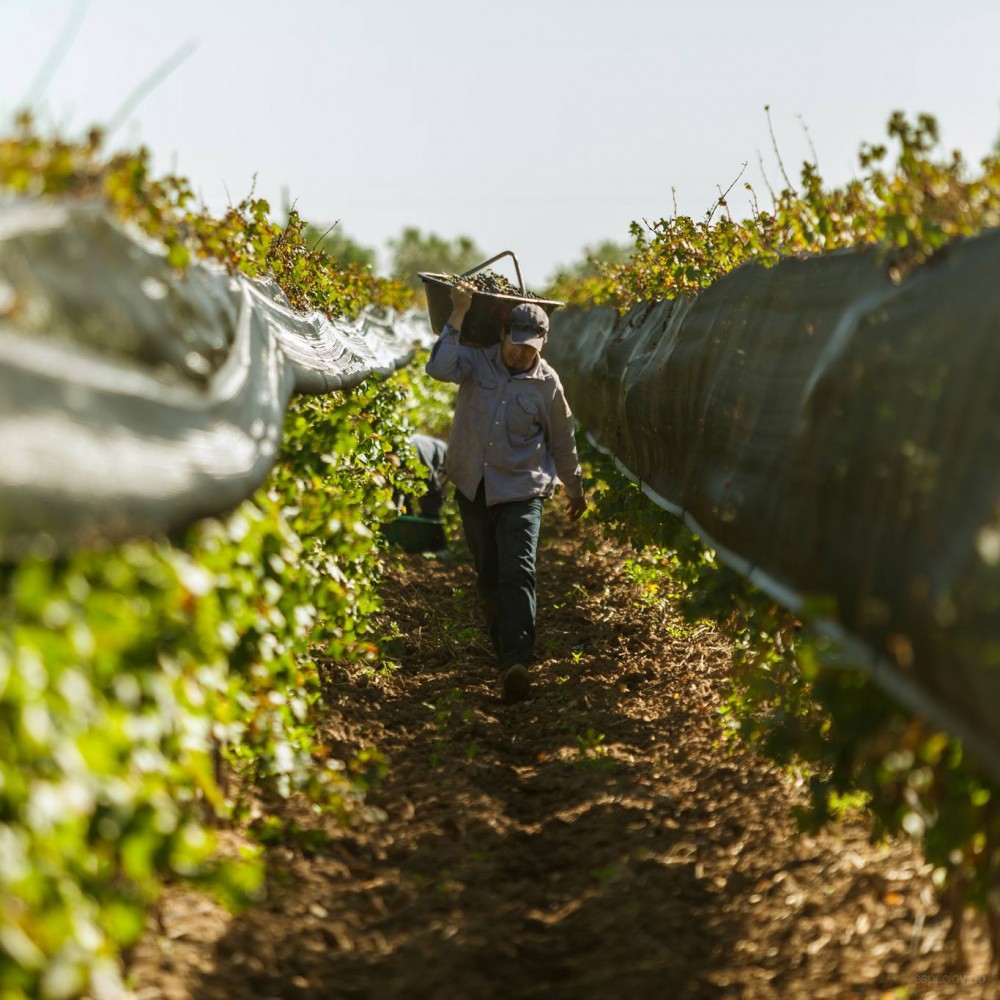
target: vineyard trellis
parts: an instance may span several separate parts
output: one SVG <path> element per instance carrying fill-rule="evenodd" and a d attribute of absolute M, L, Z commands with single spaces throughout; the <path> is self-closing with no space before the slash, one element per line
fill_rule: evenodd
<path fill-rule="evenodd" d="M 15 558 L 42 539 L 62 552 L 83 544 L 179 530 L 196 519 L 230 510 L 257 489 L 277 458 L 285 412 L 293 393 L 324 393 L 355 387 L 372 375 L 383 377 L 408 363 L 430 334 L 425 316 L 368 307 L 354 321 L 294 310 L 275 282 L 228 274 L 221 266 L 199 261 L 182 272 L 171 266 L 161 247 L 122 227 L 101 205 L 16 202 L 0 210 L 0 273 L 4 273 L 7 303 L 0 326 L 0 557 Z"/>
<path fill-rule="evenodd" d="M 579 421 L 652 500 L 683 519 L 733 567 L 797 614 L 815 618 L 840 639 L 854 641 L 857 663 L 867 663 L 878 681 L 905 704 L 963 738 L 1000 775 L 1000 739 L 992 709 L 1000 697 L 1000 640 L 994 620 L 999 590 L 996 453 L 1000 442 L 1000 409 L 994 389 L 1000 370 L 1000 297 L 991 278 L 1000 262 L 1000 233 L 954 241 L 933 264 L 916 270 L 901 284 L 891 281 L 877 248 L 783 261 L 772 268 L 749 264 L 714 283 L 696 298 L 640 303 L 620 318 L 610 309 L 555 316 L 550 350 Z"/>
<path fill-rule="evenodd" d="M 279 226 L 265 201 L 249 196 L 217 220 L 191 209 L 192 192 L 183 178 L 150 179 L 147 152 L 104 157 L 99 129 L 77 144 L 41 138 L 26 115 L 0 147 L 0 186 L 29 199 L 0 218 L 0 445 L 0 542 L 11 561 L 0 568 L 0 736 L 8 752 L 0 760 L 0 988 L 11 996 L 115 995 L 118 951 L 141 934 L 144 911 L 166 879 L 181 875 L 245 902 L 260 876 L 252 862 L 214 862 L 204 814 L 247 816 L 246 803 L 226 800 L 211 770 L 219 746 L 254 788 L 307 791 L 318 807 L 349 815 L 382 765 L 374 747 L 352 761 L 335 760 L 315 741 L 310 714 L 321 701 L 313 651 L 331 658 L 379 655 L 367 625 L 381 563 L 375 536 L 407 474 L 389 459 L 407 449 L 407 354 L 423 334 L 398 287 L 326 261 L 303 241 L 305 224 L 293 209 Z M 912 707 L 934 712 L 997 769 L 997 739 L 989 714 L 997 694 L 1000 537 L 993 466 L 1000 420 L 994 398 L 997 233 L 955 241 L 997 221 L 1000 161 L 989 160 L 980 179 L 962 180 L 961 163 L 931 164 L 935 124 L 893 116 L 889 131 L 903 147 L 895 173 L 877 169 L 885 148 L 865 149 L 871 177 L 830 193 L 807 163 L 801 193 L 787 191 L 749 228 L 722 218 L 663 220 L 638 240 L 633 260 L 558 298 L 621 307 L 557 315 L 549 351 L 588 430 L 650 497 L 710 539 L 734 566 L 800 613 L 857 636 Z M 887 830 L 923 809 L 931 860 L 974 878 L 974 902 L 988 906 L 997 855 L 995 789 L 946 741 L 890 714 L 870 693 L 846 685 L 836 695 L 861 727 L 874 718 L 879 782 L 894 784 L 891 813 L 874 809 Z M 858 774 L 853 751 L 869 734 L 821 722 L 815 732 L 836 757 L 835 782 Z M 871 243 L 879 247 L 796 259 L 795 254 Z M 126 263 L 124 288 L 104 262 L 117 252 Z M 147 533 L 155 539 L 108 547 L 107 541 Z M 157 241 L 153 253 L 122 222 Z M 801 682 L 791 670 L 774 675 L 790 688 Z M 178 448 L 161 448 L 167 425 Z M 118 221 L 84 200 L 97 197 Z"/>
<path fill-rule="evenodd" d="M 423 334 L 406 289 L 359 266 L 338 267 L 306 239 L 307 224 L 293 208 L 279 225 L 265 200 L 249 195 L 217 219 L 192 207 L 192 191 L 183 177 L 152 178 L 147 150 L 106 156 L 99 128 L 74 143 L 40 136 L 26 114 L 0 143 L 0 188 L 15 198 L 4 203 L 0 272 L 0 374 L 5 452 L 0 490 L 5 561 L 0 562 L 0 962 L 0 992 L 9 997 L 121 996 L 121 952 L 142 934 L 147 910 L 171 879 L 185 878 L 238 907 L 255 898 L 262 875 L 258 850 L 248 847 L 233 858 L 218 853 L 213 828 L 221 821 L 266 822 L 253 812 L 256 796 L 303 794 L 312 808 L 347 818 L 365 809 L 365 790 L 383 765 L 376 748 L 335 759 L 315 733 L 321 686 L 314 655 L 365 660 L 379 655 L 370 617 L 379 605 L 375 585 L 383 565 L 377 526 L 396 515 L 392 495 L 416 484 L 390 454 L 408 454 L 406 359 Z M 215 767 L 221 757 L 240 778 L 227 792 Z"/>

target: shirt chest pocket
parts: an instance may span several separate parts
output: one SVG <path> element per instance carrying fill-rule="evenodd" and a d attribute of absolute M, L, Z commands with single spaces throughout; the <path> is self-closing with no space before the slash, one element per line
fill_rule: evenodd
<path fill-rule="evenodd" d="M 471 404 L 474 411 L 478 414 L 489 415 L 496 404 L 496 392 L 498 383 L 487 375 L 474 374 L 473 379 L 475 390 L 471 395 Z"/>
<path fill-rule="evenodd" d="M 539 403 L 526 394 L 518 392 L 508 404 L 506 416 L 507 426 L 512 435 L 523 439 L 533 437 L 541 429 L 541 409 Z"/>

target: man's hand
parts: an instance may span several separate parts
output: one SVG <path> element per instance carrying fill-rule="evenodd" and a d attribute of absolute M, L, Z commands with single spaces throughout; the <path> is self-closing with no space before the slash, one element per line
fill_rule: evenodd
<path fill-rule="evenodd" d="M 579 497 L 567 497 L 566 511 L 571 521 L 578 521 L 587 508 L 587 502 L 584 495 Z"/>
<path fill-rule="evenodd" d="M 452 286 L 450 295 L 453 308 L 448 322 L 455 330 L 461 330 L 464 319 L 472 304 L 474 287 L 471 283 L 459 279 L 457 284 Z"/>

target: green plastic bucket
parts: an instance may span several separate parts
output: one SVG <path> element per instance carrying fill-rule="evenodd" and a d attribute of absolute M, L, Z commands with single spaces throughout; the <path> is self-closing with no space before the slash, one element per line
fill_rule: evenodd
<path fill-rule="evenodd" d="M 408 552 L 438 551 L 447 547 L 442 521 L 410 515 L 402 515 L 394 521 L 383 526 L 383 533 L 388 540 Z"/>

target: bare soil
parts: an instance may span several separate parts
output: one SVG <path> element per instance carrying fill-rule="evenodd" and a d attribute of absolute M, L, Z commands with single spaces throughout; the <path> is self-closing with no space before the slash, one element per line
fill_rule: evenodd
<path fill-rule="evenodd" d="M 848 818 L 817 836 L 799 835 L 792 813 L 805 799 L 802 782 L 746 749 L 722 740 L 718 709 L 726 688 L 729 654 L 725 639 L 710 626 L 692 630 L 665 607 L 648 601 L 622 570 L 628 553 L 601 539 L 594 525 L 572 526 L 554 509 L 548 511 L 539 563 L 538 661 L 530 700 L 510 707 L 499 703 L 493 660 L 478 621 L 471 563 L 405 555 L 385 587 L 386 603 L 401 629 L 396 670 L 327 666 L 328 744 L 344 757 L 374 746 L 388 757 L 388 770 L 367 800 L 380 814 L 345 829 L 293 802 L 273 807 L 305 827 L 326 828 L 326 839 L 299 838 L 268 848 L 267 900 L 236 918 L 196 892 L 171 890 L 130 962 L 133 996 L 140 999 L 363 998 L 422 1000 L 716 998 L 989 997 L 996 989 L 981 928 L 973 924 L 965 934 L 966 968 L 946 938 L 950 921 L 934 900 L 929 870 L 908 842 L 870 845 L 863 817 Z"/>

